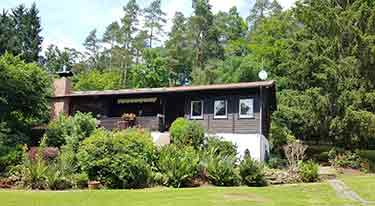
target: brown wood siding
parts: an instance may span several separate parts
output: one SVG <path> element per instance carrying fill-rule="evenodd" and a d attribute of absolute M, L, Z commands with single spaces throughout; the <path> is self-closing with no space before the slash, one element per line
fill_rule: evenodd
<path fill-rule="evenodd" d="M 260 133 L 260 123 L 259 100 L 259 95 L 252 93 L 249 95 L 235 95 L 217 96 L 213 95 L 203 96 L 201 98 L 204 102 L 204 110 L 203 119 L 195 120 L 191 119 L 198 122 L 205 128 L 207 132 L 212 134 L 219 133 L 227 133 L 250 134 Z M 243 97 L 248 97 L 254 99 L 254 118 L 249 118 L 243 119 L 239 118 L 239 99 Z M 214 101 L 217 99 L 226 99 L 228 104 L 227 108 L 228 112 L 227 118 L 223 119 L 214 119 Z M 193 100 L 200 100 L 200 97 L 193 96 L 195 97 L 186 98 L 185 113 L 185 118 L 190 119 L 190 102 Z M 266 118 L 263 118 L 263 131 L 266 131 L 267 126 L 267 122 Z M 263 116 L 266 117 L 265 113 Z"/>
<path fill-rule="evenodd" d="M 234 114 L 235 118 L 234 129 L 234 133 L 245 134 L 251 133 L 249 134 L 259 133 L 259 122 L 260 124 L 259 118 L 260 114 L 261 113 L 257 112 L 255 113 L 254 114 L 254 118 L 252 118 L 240 119 L 238 113 Z"/>

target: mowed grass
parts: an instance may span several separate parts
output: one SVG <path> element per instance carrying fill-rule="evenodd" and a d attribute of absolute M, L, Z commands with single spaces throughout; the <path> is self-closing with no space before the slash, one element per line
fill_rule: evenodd
<path fill-rule="evenodd" d="M 329 206 L 356 205 L 355 203 L 337 198 L 336 194 L 327 183 L 318 183 L 314 184 L 305 184 L 261 187 L 263 188 L 233 187 L 230 188 L 218 187 L 187 188 L 183 189 L 161 188 L 156 188 L 137 190 L 113 190 L 85 191 L 63 191 L 59 192 L 47 191 L 28 191 L 6 190 L 0 191 L 1 206 L 47 206 L 51 205 L 56 206 L 118 206 L 122 205 L 131 206 L 189 206 L 193 205 L 218 206 L 242 206 L 246 205 L 257 206 L 274 206 L 278 205 L 299 206 L 311 206 L 309 205 Z"/>
<path fill-rule="evenodd" d="M 348 186 L 359 195 L 364 199 L 368 201 L 375 201 L 375 175 L 357 176 L 348 176 L 346 175 L 339 178 L 346 182 L 344 183 Z"/>

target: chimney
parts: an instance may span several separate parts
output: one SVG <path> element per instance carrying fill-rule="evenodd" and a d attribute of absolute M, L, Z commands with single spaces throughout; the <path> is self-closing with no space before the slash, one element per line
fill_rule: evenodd
<path fill-rule="evenodd" d="M 55 79 L 53 83 L 54 91 L 54 97 L 60 97 L 67 96 L 71 91 L 71 80 L 66 77 L 61 77 L 63 78 Z"/>
<path fill-rule="evenodd" d="M 52 119 L 55 119 L 62 113 L 69 115 L 70 101 L 69 93 L 70 94 L 72 89 L 71 85 L 71 81 L 68 77 L 73 76 L 72 72 L 68 71 L 67 72 L 65 67 L 63 71 L 58 73 L 58 74 L 60 78 L 54 80 L 53 85 L 54 90 L 53 94 L 52 105 Z"/>

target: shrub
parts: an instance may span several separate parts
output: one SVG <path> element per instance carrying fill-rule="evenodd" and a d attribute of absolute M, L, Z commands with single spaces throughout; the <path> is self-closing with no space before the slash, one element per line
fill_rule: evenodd
<path fill-rule="evenodd" d="M 60 115 L 59 118 L 51 122 L 48 126 L 45 137 L 45 141 L 46 145 L 56 147 L 60 147 L 65 144 L 71 145 L 76 152 L 77 147 L 78 149 L 79 142 L 88 137 L 89 137 L 96 128 L 96 119 L 92 117 L 91 113 L 86 114 L 78 112 L 72 117 L 67 117 L 64 115 Z"/>
<path fill-rule="evenodd" d="M 63 171 L 61 171 L 59 165 L 57 164 L 51 164 L 49 165 L 48 165 L 47 169 L 44 175 L 45 179 L 46 180 L 44 180 L 48 189 L 53 190 L 61 190 L 68 189 L 72 187 L 72 184 L 70 180 L 63 175 Z"/>
<path fill-rule="evenodd" d="M 270 168 L 277 169 L 282 169 L 287 167 L 287 160 L 284 159 L 278 156 L 271 155 L 271 156 L 267 162 L 267 164 Z"/>
<path fill-rule="evenodd" d="M 172 124 L 170 128 L 170 132 L 172 143 L 173 143 L 179 146 L 192 146 L 196 149 L 200 149 L 203 146 L 204 142 L 204 138 L 205 136 L 203 127 L 197 122 L 195 121 L 191 121 L 187 120 L 184 118 L 177 118 Z"/>
<path fill-rule="evenodd" d="M 298 173 L 301 178 L 302 181 L 305 182 L 315 182 L 319 180 L 319 173 L 318 175 L 319 169 L 319 165 L 315 163 L 312 161 L 305 162 L 301 161 L 298 166 Z"/>
<path fill-rule="evenodd" d="M 185 186 L 189 184 L 194 176 L 196 176 L 198 171 L 199 157 L 196 151 L 192 147 L 188 146 L 182 147 L 178 147 L 175 145 L 166 145 L 161 149 L 158 163 L 158 167 L 163 176 L 158 175 L 160 180 L 164 180 L 164 184 L 168 186 L 179 187 Z"/>
<path fill-rule="evenodd" d="M 337 149 L 336 148 L 332 148 L 329 152 L 328 154 L 329 158 L 329 162 L 330 162 L 332 166 L 336 167 L 349 168 L 355 169 L 359 169 L 361 168 L 361 164 L 363 161 L 360 156 L 357 152 L 347 151 L 337 151 Z"/>
<path fill-rule="evenodd" d="M 236 156 L 237 154 L 237 146 L 230 141 L 223 140 L 222 138 L 218 137 L 208 137 L 207 142 L 207 143 L 205 146 L 206 151 L 217 155 L 232 156 Z"/>
<path fill-rule="evenodd" d="M 257 162 L 251 158 L 249 150 L 246 149 L 244 157 L 240 164 L 239 169 L 240 167 L 240 175 L 242 179 L 242 183 L 248 186 L 263 186 L 267 184 L 264 174 L 262 166 Z"/>
<path fill-rule="evenodd" d="M 89 176 L 90 180 L 96 180 L 100 181 L 106 186 L 112 188 L 140 188 L 148 186 L 152 174 L 151 170 L 152 164 L 155 158 L 155 153 L 156 149 L 149 133 L 140 130 L 130 129 L 115 133 L 99 129 L 88 138 L 83 141 L 78 154 L 78 159 L 83 170 Z"/>
<path fill-rule="evenodd" d="M 85 173 L 76 173 L 78 174 L 74 174 L 69 177 L 74 188 L 81 189 L 87 188 L 89 179 L 87 174 Z"/>
<path fill-rule="evenodd" d="M 0 176 L 8 171 L 14 166 L 15 166 L 21 162 L 22 160 L 22 146 L 19 145 L 15 147 L 4 146 L 0 144 Z"/>
<path fill-rule="evenodd" d="M 214 155 L 210 155 L 207 166 L 207 176 L 210 182 L 215 185 L 220 186 L 234 186 L 239 185 L 240 181 L 240 177 L 237 170 L 236 169 L 236 164 L 237 158 L 234 156 Z"/>
<path fill-rule="evenodd" d="M 73 131 L 73 125 L 71 119 L 71 117 L 67 117 L 66 115 L 60 114 L 58 118 L 50 122 L 48 126 L 44 137 L 46 145 L 54 147 L 59 147 L 65 144 L 66 142 L 65 138 L 68 135 Z"/>
<path fill-rule="evenodd" d="M 11 173 L 21 178 L 21 183 L 23 187 L 34 189 L 44 189 L 48 188 L 48 186 L 46 180 L 46 176 L 48 171 L 48 167 L 47 162 L 43 159 L 42 150 L 38 149 L 35 155 L 35 157 L 31 158 L 27 150 L 27 147 L 23 147 L 23 159 L 22 164 L 12 168 Z"/>

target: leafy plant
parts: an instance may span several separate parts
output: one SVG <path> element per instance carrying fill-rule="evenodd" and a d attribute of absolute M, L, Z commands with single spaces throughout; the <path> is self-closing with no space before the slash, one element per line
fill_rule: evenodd
<path fill-rule="evenodd" d="M 240 175 L 242 179 L 242 183 L 248 186 L 263 186 L 267 184 L 263 170 L 263 168 L 260 163 L 259 163 L 251 158 L 249 150 L 246 149 L 245 152 L 243 159 L 240 164 L 239 167 L 240 171 Z"/>
<path fill-rule="evenodd" d="M 131 129 L 113 133 L 102 129 L 99 129 L 92 134 L 89 138 L 85 139 L 80 147 L 78 155 L 78 159 L 82 169 L 89 176 L 90 180 L 96 180 L 100 181 L 106 186 L 112 188 L 139 188 L 148 186 L 152 175 L 152 165 L 154 161 L 156 149 L 152 141 L 150 134 L 141 130 Z"/>
<path fill-rule="evenodd" d="M 76 151 L 80 142 L 84 139 L 90 136 L 92 132 L 96 129 L 96 119 L 92 117 L 90 113 L 85 114 L 78 111 L 74 116 L 70 116 L 68 117 L 64 115 L 60 115 L 59 118 L 51 122 L 48 126 L 45 137 L 45 141 L 46 145 L 51 146 L 60 147 L 65 144 L 69 145 Z"/>
<path fill-rule="evenodd" d="M 207 166 L 207 176 L 209 181 L 213 184 L 219 186 L 234 186 L 239 185 L 241 180 L 237 170 L 236 167 L 236 163 L 237 159 L 235 156 L 215 155 L 214 154 L 209 156 Z"/>
<path fill-rule="evenodd" d="M 191 147 L 187 146 L 183 147 L 178 147 L 172 144 L 164 146 L 161 150 L 158 163 L 158 167 L 160 171 L 164 176 L 160 176 L 162 177 L 158 178 L 164 180 L 163 184 L 170 186 L 177 187 L 181 187 L 189 184 L 193 177 L 197 175 L 198 172 L 199 156 L 195 150 Z"/>
<path fill-rule="evenodd" d="M 207 142 L 205 146 L 205 150 L 212 154 L 228 156 L 236 156 L 237 154 L 237 146 L 230 141 L 223 140 L 223 138 L 217 137 L 208 137 L 207 140 Z"/>
<path fill-rule="evenodd" d="M 7 172 L 14 166 L 15 166 L 21 162 L 22 160 L 23 153 L 22 146 L 19 145 L 15 147 L 13 147 L 2 145 L 0 143 L 0 175 Z"/>
<path fill-rule="evenodd" d="M 312 161 L 306 161 L 308 162 L 301 161 L 298 165 L 298 173 L 300 176 L 303 182 L 315 182 L 319 180 L 319 173 L 318 175 L 319 169 L 319 165 L 315 163 Z"/>
<path fill-rule="evenodd" d="M 192 146 L 196 149 L 201 149 L 204 143 L 205 136 L 204 132 L 204 128 L 197 122 L 193 121 L 190 121 L 184 118 L 177 118 L 172 124 L 170 128 L 170 133 L 171 139 L 173 144 L 175 144 L 179 146 Z"/>

